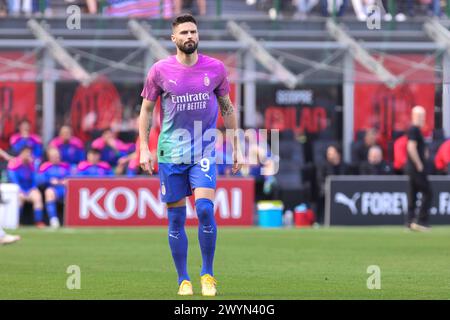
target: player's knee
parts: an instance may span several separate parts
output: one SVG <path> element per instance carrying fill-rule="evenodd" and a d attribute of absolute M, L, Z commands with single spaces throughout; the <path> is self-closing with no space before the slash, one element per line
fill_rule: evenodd
<path fill-rule="evenodd" d="M 213 202 L 209 199 L 203 198 L 196 200 L 195 204 L 196 208 L 197 215 L 200 223 L 204 225 L 213 225 L 214 223 L 214 206 Z"/>
<path fill-rule="evenodd" d="M 184 198 L 180 200 L 175 202 L 167 203 L 167 207 L 170 208 L 174 208 L 186 206 L 186 199 Z"/>
<path fill-rule="evenodd" d="M 42 207 L 42 198 L 41 193 L 37 190 L 35 189 L 30 193 L 30 197 L 32 202 L 34 205 L 35 206 Z"/>
<path fill-rule="evenodd" d="M 170 231 L 177 231 L 181 230 L 184 226 L 186 218 L 186 207 L 176 207 L 174 208 L 168 208 L 169 232 Z"/>
<path fill-rule="evenodd" d="M 47 202 L 50 201 L 55 201 L 56 196 L 55 193 L 54 189 L 53 188 L 49 188 L 45 190 L 45 197 Z"/>

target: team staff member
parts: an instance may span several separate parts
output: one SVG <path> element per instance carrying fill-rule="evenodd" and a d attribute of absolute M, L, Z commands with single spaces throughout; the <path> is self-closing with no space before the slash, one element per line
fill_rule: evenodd
<path fill-rule="evenodd" d="M 412 125 L 408 132 L 407 152 L 408 154 L 407 173 L 409 177 L 408 208 L 407 225 L 410 229 L 418 231 L 424 231 L 428 230 L 429 211 L 432 199 L 432 192 L 425 168 L 425 154 L 426 148 L 423 136 L 421 130 L 425 125 L 426 113 L 424 108 L 420 106 L 415 106 L 412 110 Z M 420 207 L 417 208 L 417 193 L 422 192 L 422 199 Z M 416 220 L 416 208 L 420 210 Z"/>

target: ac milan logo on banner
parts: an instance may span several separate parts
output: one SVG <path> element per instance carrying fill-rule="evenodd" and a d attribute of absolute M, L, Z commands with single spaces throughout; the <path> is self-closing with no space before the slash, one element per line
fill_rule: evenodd
<path fill-rule="evenodd" d="M 71 106 L 71 125 L 74 130 L 74 134 L 85 141 L 89 139 L 92 131 L 99 131 L 110 127 L 114 123 L 120 123 L 122 120 L 122 105 L 119 93 L 114 85 L 105 77 L 100 77 L 86 87 L 80 85 L 77 89 L 73 98 Z"/>
<path fill-rule="evenodd" d="M 354 103 L 354 132 L 375 128 L 379 130 L 379 143 L 386 149 L 389 141 L 397 134 L 406 131 L 410 124 L 410 111 L 416 105 L 422 105 L 426 110 L 426 122 L 422 133 L 426 136 L 430 135 L 434 127 L 435 87 L 436 78 L 434 72 L 436 61 L 426 55 L 412 54 L 397 54 L 382 57 L 383 65 L 393 74 L 404 79 L 403 84 L 391 89 L 380 83 L 374 76 L 361 76 L 367 72 L 363 65 L 356 64 Z"/>
<path fill-rule="evenodd" d="M 372 112 L 371 110 L 372 120 L 371 127 L 379 129 L 381 135 L 391 140 L 392 131 L 406 131 L 410 123 L 410 115 L 412 107 L 416 104 L 414 95 L 409 86 L 407 85 L 400 86 L 394 89 L 390 89 L 381 84 L 377 89 L 374 96 L 372 98 Z"/>
<path fill-rule="evenodd" d="M 0 59 L 7 62 L 20 61 L 30 66 L 24 69 L 11 64 L 5 68 L 0 68 L 0 148 L 9 149 L 9 138 L 16 130 L 19 122 L 26 119 L 31 122 L 32 130 L 35 131 L 36 114 L 35 110 L 37 85 L 35 81 L 37 72 L 35 66 L 35 54 L 18 51 L 0 51 Z"/>

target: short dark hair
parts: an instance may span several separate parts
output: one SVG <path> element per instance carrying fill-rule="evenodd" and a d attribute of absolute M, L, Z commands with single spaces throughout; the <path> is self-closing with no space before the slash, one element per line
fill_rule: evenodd
<path fill-rule="evenodd" d="M 23 124 L 29 124 L 27 125 L 31 126 L 31 122 L 26 118 L 22 119 L 17 125 L 18 130 L 22 125 Z"/>
<path fill-rule="evenodd" d="M 100 150 L 96 148 L 90 148 L 88 151 L 88 153 L 101 154 L 101 150 Z"/>
<path fill-rule="evenodd" d="M 191 22 L 197 25 L 197 22 L 194 17 L 190 14 L 182 14 L 175 17 L 175 18 L 172 22 L 172 28 L 174 28 L 180 24 L 188 22 Z"/>
<path fill-rule="evenodd" d="M 329 148 L 334 148 L 339 155 L 342 155 L 342 150 L 339 144 L 335 143 L 332 143 L 328 145 L 326 149 L 326 153 L 327 153 Z"/>
<path fill-rule="evenodd" d="M 33 148 L 31 146 L 27 145 L 23 146 L 20 150 L 19 148 L 18 154 L 20 154 L 24 151 L 28 151 L 32 152 L 33 150 Z"/>

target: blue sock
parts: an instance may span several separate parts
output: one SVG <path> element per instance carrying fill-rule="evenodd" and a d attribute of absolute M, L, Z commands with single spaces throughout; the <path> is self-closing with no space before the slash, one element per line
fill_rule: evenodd
<path fill-rule="evenodd" d="M 43 222 L 43 210 L 41 209 L 34 209 L 34 219 L 35 223 L 42 222 Z"/>
<path fill-rule="evenodd" d="M 56 217 L 57 217 L 57 213 L 56 202 L 54 201 L 48 201 L 46 204 L 46 210 L 48 215 L 50 219 Z"/>
<path fill-rule="evenodd" d="M 184 227 L 186 219 L 186 206 L 181 207 L 176 207 L 168 208 L 169 231 L 168 234 L 169 245 L 172 253 L 173 260 L 177 270 L 178 276 L 178 285 L 184 280 L 190 281 L 187 271 L 187 259 L 188 241 Z"/>
<path fill-rule="evenodd" d="M 205 274 L 209 274 L 213 277 L 213 263 L 216 243 L 217 235 L 217 228 L 214 216 L 214 205 L 212 201 L 205 198 L 197 199 L 195 203 L 198 218 L 199 222 L 198 233 L 198 237 L 200 245 L 202 256 L 202 264 L 201 277 Z"/>

